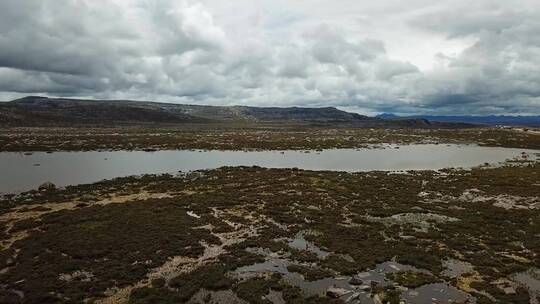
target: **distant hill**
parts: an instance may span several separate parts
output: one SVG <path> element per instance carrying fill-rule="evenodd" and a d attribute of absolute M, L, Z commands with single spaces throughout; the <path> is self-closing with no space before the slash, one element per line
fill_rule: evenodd
<path fill-rule="evenodd" d="M 40 97 L 27 97 L 7 103 L 0 103 L 0 124 L 6 125 L 25 126 L 83 125 L 97 125 L 105 123 L 110 124 L 132 124 L 162 122 L 160 123 L 201 122 L 207 122 L 206 119 L 178 113 L 170 113 L 147 107 L 135 106 L 128 102 L 86 101 L 82 100 L 60 99 L 52 99 Z"/>
<path fill-rule="evenodd" d="M 411 119 L 419 118 L 431 121 L 454 123 L 459 123 L 482 124 L 496 126 L 494 125 L 513 126 L 527 126 L 540 127 L 540 116 L 509 116 L 501 115 L 479 116 L 439 116 L 429 115 L 407 116 L 399 116 L 392 114 L 382 114 L 377 116 L 377 118 L 394 120 Z"/>
<path fill-rule="evenodd" d="M 275 122 L 323 125 L 351 125 L 361 127 L 404 127 L 423 128 L 442 127 L 447 128 L 466 127 L 471 125 L 450 123 L 434 123 L 426 119 L 418 118 L 391 120 L 366 116 L 342 111 L 333 107 L 315 108 L 291 107 L 260 107 L 238 106 L 208 106 L 123 100 L 87 100 L 30 96 L 8 102 L 0 103 L 0 125 L 5 126 L 102 126 L 125 125 L 157 125 L 232 123 L 270 123 Z"/>

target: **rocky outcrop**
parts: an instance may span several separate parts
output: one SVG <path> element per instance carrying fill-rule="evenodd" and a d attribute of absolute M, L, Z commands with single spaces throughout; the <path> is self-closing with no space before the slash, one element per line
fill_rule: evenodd
<path fill-rule="evenodd" d="M 39 186 L 38 190 L 43 191 L 55 190 L 56 189 L 56 185 L 53 183 L 48 181 L 46 182 L 45 182 Z"/>

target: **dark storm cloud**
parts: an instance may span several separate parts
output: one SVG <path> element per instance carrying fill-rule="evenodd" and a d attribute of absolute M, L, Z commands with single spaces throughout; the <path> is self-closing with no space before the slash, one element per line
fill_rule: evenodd
<path fill-rule="evenodd" d="M 230 5 L 213 1 L 131 0 L 88 1 L 84 0 L 22 0 L 0 1 L 0 95 L 35 94 L 105 98 L 127 98 L 217 104 L 340 106 L 365 112 L 416 112 L 469 114 L 506 113 L 539 113 L 540 108 L 540 5 L 535 1 L 524 0 L 512 3 L 500 1 L 438 1 L 416 0 L 404 3 L 389 0 L 373 3 L 345 2 L 347 9 L 330 1 L 316 0 L 312 2 L 251 1 L 241 0 Z"/>
<path fill-rule="evenodd" d="M 476 41 L 457 55 L 446 58 L 446 68 L 436 76 L 440 83 L 432 86 L 442 88 L 434 96 L 427 98 L 429 104 L 473 110 L 477 112 L 501 110 L 507 112 L 540 113 L 540 73 L 534 71 L 540 71 L 540 12 L 538 3 L 527 2 L 507 4 L 494 2 L 490 5 L 475 5 L 450 11 L 440 10 L 429 13 L 411 21 L 413 25 L 423 30 L 445 34 L 450 40 L 462 37 L 472 37 Z"/>

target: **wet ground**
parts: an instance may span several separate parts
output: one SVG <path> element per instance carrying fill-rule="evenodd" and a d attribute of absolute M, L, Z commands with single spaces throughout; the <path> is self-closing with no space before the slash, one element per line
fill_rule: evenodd
<path fill-rule="evenodd" d="M 540 303 L 540 269 L 536 268 L 533 268 L 526 271 L 518 273 L 513 276 L 514 281 L 528 289 L 528 291 L 531 299 L 530 304 L 536 304 Z"/>
<path fill-rule="evenodd" d="M 110 128 L 0 128 L 0 151 L 22 152 L 27 151 L 85 151 L 108 150 L 176 150 L 193 149 L 216 150 L 241 150 L 246 149 L 269 150 L 310 150 L 325 149 L 362 148 L 375 144 L 432 144 L 437 143 L 470 144 L 493 147 L 505 147 L 529 149 L 540 149 L 540 131 L 532 129 L 478 128 L 466 129 L 377 129 L 329 126 L 301 126 L 280 123 L 271 125 L 244 125 L 235 127 L 227 126 L 189 126 L 165 128 L 124 127 Z"/>
<path fill-rule="evenodd" d="M 540 163 L 520 162 L 494 168 L 452 169 L 436 171 L 411 171 L 404 174 L 371 171 L 356 173 L 251 167 L 230 167 L 171 175 L 160 175 L 122 178 L 60 189 L 51 188 L 0 197 L 0 303 L 11 303 L 347 303 L 537 303 L 540 233 Z"/>
<path fill-rule="evenodd" d="M 387 286 L 393 288 L 398 287 L 398 293 L 400 298 L 411 303 L 436 303 L 475 302 L 475 298 L 468 294 L 455 288 L 446 282 L 426 284 L 419 287 L 410 289 L 389 278 L 389 274 L 404 272 L 420 273 L 432 276 L 429 271 L 391 261 L 378 264 L 373 268 L 350 276 L 336 275 L 328 272 L 322 279 L 310 280 L 300 273 L 294 272 L 295 268 L 290 265 L 300 265 L 290 258 L 290 254 L 281 254 L 260 248 L 247 248 L 248 251 L 265 256 L 265 261 L 242 267 L 235 270 L 234 275 L 242 279 L 248 279 L 260 277 L 269 277 L 273 274 L 279 274 L 287 283 L 300 288 L 305 295 L 322 297 L 330 295 L 347 303 L 372 304 L 380 303 L 380 299 L 373 296 L 373 286 Z M 286 241 L 288 246 L 297 250 L 310 252 L 315 254 L 317 258 L 323 260 L 332 253 L 321 249 L 304 237 L 310 231 L 300 231 L 293 238 L 281 239 L 275 241 Z M 468 269 L 465 262 L 454 260 L 445 262 L 446 269 L 441 273 L 455 278 L 464 273 L 465 269 L 472 270 L 472 265 Z M 354 264 L 354 259 L 350 256 L 345 258 Z M 309 263 L 301 267 L 311 267 Z M 270 301 L 275 304 L 280 301 Z"/>

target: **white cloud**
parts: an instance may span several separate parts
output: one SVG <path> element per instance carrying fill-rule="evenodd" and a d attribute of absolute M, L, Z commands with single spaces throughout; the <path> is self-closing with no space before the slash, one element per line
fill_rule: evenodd
<path fill-rule="evenodd" d="M 239 0 L 232 3 L 211 1 L 139 0 L 84 1 L 80 0 L 23 0 L 0 2 L 0 97 L 9 98 L 26 94 L 38 94 L 101 98 L 127 98 L 211 104 L 338 106 L 368 113 L 387 111 L 406 113 L 540 113 L 540 4 L 535 0 L 506 1 L 498 0 L 465 1 L 387 0 L 368 3 L 348 0 L 338 3 L 325 0 L 299 1 L 271 0 L 255 1 Z"/>

